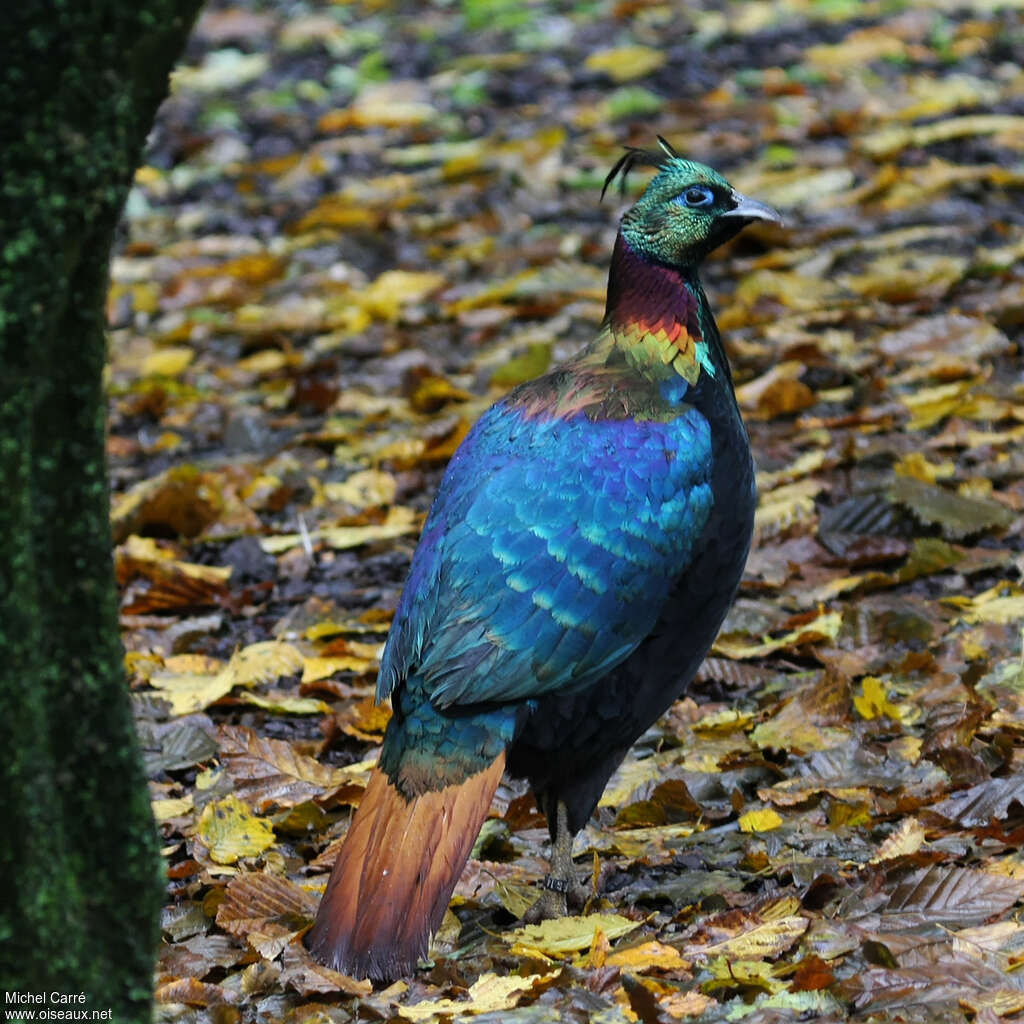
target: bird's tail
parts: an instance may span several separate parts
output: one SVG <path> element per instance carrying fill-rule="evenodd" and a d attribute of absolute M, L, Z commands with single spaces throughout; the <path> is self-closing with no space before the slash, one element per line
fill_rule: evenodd
<path fill-rule="evenodd" d="M 350 976 L 389 980 L 412 972 L 418 959 L 427 954 L 430 935 L 438 927 L 491 803 L 504 768 L 505 757 L 502 753 L 487 768 L 456 785 L 406 798 L 381 769 L 375 769 L 338 856 L 308 940 L 308 948 L 322 962 Z"/>

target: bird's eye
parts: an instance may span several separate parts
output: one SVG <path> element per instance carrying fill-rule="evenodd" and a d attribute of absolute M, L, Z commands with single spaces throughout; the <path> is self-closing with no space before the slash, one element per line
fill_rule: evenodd
<path fill-rule="evenodd" d="M 695 185 L 688 188 L 678 197 L 677 201 L 686 206 L 693 208 L 705 207 L 713 204 L 715 198 L 712 190 L 705 186 L 699 186 Z"/>

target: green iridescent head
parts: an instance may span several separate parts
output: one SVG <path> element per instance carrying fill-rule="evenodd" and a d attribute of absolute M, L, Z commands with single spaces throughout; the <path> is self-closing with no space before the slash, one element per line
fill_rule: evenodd
<path fill-rule="evenodd" d="M 628 172 L 635 165 L 655 166 L 659 171 L 635 205 L 623 217 L 620 230 L 631 248 L 645 259 L 680 269 L 692 268 L 699 264 L 709 252 L 737 234 L 744 227 L 757 219 L 781 223 L 781 218 L 775 210 L 738 192 L 713 168 L 680 157 L 664 139 L 658 136 L 659 152 L 628 148 L 607 177 L 602 194 L 618 175 L 623 189 Z"/>

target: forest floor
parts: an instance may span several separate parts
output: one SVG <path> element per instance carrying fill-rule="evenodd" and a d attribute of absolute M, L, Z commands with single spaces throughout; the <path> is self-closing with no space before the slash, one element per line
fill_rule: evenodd
<path fill-rule="evenodd" d="M 1021 3 L 828 0 L 673 4 L 634 0 L 450 0 L 433 3 L 220 3 L 203 12 L 129 199 L 110 290 L 110 451 L 124 644 L 170 878 L 157 985 L 158 1021 L 475 1020 L 479 1022 L 996 1021 L 1024 1015 L 1024 657 L 1024 17 Z M 300 943 L 388 719 L 372 698 L 378 657 L 420 527 L 446 460 L 486 405 L 589 340 L 601 320 L 607 262 L 625 197 L 599 198 L 601 181 L 626 144 L 650 146 L 657 134 L 785 214 L 785 227 L 754 227 L 710 260 L 704 277 L 732 362 L 759 472 L 757 536 L 736 607 L 693 689 L 635 746 L 576 845 L 577 865 L 595 885 L 588 916 L 529 930 L 516 922 L 545 868 L 545 829 L 528 793 L 504 785 L 423 971 L 386 989 L 318 967 Z"/>

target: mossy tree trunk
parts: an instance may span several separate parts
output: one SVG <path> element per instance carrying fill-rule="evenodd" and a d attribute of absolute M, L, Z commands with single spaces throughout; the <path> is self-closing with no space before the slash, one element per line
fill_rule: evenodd
<path fill-rule="evenodd" d="M 6 8 L 0 46 L 0 891 L 0 989 L 26 994 L 85 993 L 80 1009 L 111 1010 L 114 1021 L 148 1020 L 162 883 L 157 840 L 132 722 L 123 669 L 110 550 L 102 375 L 105 356 L 104 303 L 113 235 L 144 141 L 202 0 L 18 0 Z"/>

